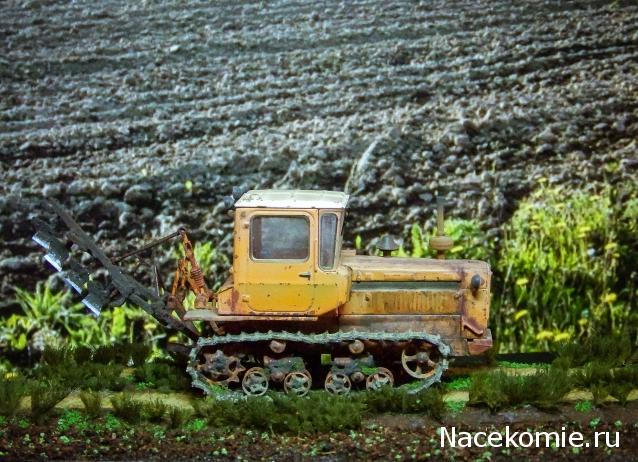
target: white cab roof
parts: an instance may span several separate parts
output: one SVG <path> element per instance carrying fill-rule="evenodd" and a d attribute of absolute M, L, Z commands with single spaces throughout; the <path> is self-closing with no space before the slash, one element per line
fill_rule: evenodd
<path fill-rule="evenodd" d="M 304 209 L 309 208 L 345 208 L 349 197 L 347 193 L 332 191 L 310 190 L 250 190 L 242 195 L 240 199 L 235 203 L 235 207 L 264 208 L 300 208 Z"/>

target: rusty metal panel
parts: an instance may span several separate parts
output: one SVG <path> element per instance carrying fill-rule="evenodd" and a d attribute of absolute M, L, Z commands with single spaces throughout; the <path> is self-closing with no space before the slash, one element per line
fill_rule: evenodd
<path fill-rule="evenodd" d="M 222 322 L 261 321 L 317 321 L 319 317 L 311 316 L 282 316 L 274 315 L 270 316 L 266 315 L 222 315 L 216 314 L 213 310 L 199 309 L 187 311 L 184 317 L 185 320 L 194 320 Z"/>
<path fill-rule="evenodd" d="M 488 289 L 480 289 L 474 292 L 470 290 L 463 290 L 462 301 L 462 311 L 464 331 L 464 335 L 468 338 L 474 338 L 482 336 L 488 324 L 489 314 L 490 295 Z"/>
<path fill-rule="evenodd" d="M 458 337 L 454 338 L 443 338 L 442 341 L 450 347 L 451 351 L 451 356 L 464 356 L 468 355 L 469 350 L 468 349 L 468 341 L 463 338 Z"/>
<path fill-rule="evenodd" d="M 374 256 L 343 256 L 342 263 L 352 269 L 353 281 L 454 281 L 461 282 L 462 287 L 468 287 L 471 277 L 476 274 L 482 275 L 483 283 L 482 288 L 489 287 L 491 273 L 489 266 L 486 262 L 471 260 L 445 260 L 422 258 L 394 257 L 390 258 Z"/>
<path fill-rule="evenodd" d="M 460 338 L 460 315 L 343 315 L 339 317 L 339 328 L 346 331 L 364 329 L 372 331 L 395 332 L 418 331 L 425 331 L 440 335 L 444 338 Z"/>
<path fill-rule="evenodd" d="M 355 281 L 352 285 L 352 291 L 406 291 L 410 290 L 417 291 L 457 291 L 460 287 L 460 283 L 455 281 L 384 281 Z"/>
<path fill-rule="evenodd" d="M 442 291 L 426 290 L 422 291 L 408 290 L 378 291 L 352 291 L 350 300 L 340 308 L 339 313 L 343 315 L 354 314 L 442 314 L 460 314 L 460 306 L 457 291 Z"/>
<path fill-rule="evenodd" d="M 487 351 L 493 347 L 493 343 L 491 331 L 488 327 L 483 337 L 467 341 L 467 347 L 469 355 L 476 355 L 481 354 Z"/>

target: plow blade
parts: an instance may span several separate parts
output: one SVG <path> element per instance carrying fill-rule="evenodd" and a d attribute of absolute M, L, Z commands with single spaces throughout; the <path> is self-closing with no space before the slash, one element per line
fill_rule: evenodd
<path fill-rule="evenodd" d="M 69 259 L 66 267 L 70 269 L 61 272 L 62 277 L 67 286 L 76 292 L 81 296 L 85 297 L 89 288 L 88 284 L 90 280 L 90 273 L 82 267 L 78 262 L 73 259 Z"/>
<path fill-rule="evenodd" d="M 82 303 L 97 317 L 103 309 L 116 307 L 128 302 L 143 309 L 160 322 L 165 328 L 183 333 L 194 341 L 200 336 L 190 322 L 183 322 L 178 318 L 174 317 L 168 307 L 166 295 L 160 295 L 140 284 L 122 268 L 116 265 L 104 253 L 95 242 L 56 201 L 51 201 L 47 204 L 60 217 L 65 229 L 57 232 L 48 224 L 39 220 L 33 220 L 36 231 L 32 239 L 45 251 L 44 259 L 59 272 L 66 285 L 82 297 Z M 77 259 L 74 254 L 80 255 Z M 87 265 L 80 263 L 86 261 Z"/>

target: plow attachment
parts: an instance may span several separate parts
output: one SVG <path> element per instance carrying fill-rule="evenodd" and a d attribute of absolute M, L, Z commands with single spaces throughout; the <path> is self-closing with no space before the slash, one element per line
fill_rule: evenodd
<path fill-rule="evenodd" d="M 163 295 L 153 291 L 140 284 L 122 268 L 113 263 L 97 245 L 95 241 L 85 232 L 80 227 L 58 202 L 50 201 L 49 205 L 60 218 L 66 229 L 58 233 L 48 224 L 40 220 L 34 220 L 36 231 L 32 239 L 45 251 L 44 259 L 60 273 L 62 278 L 69 287 L 80 295 L 82 303 L 96 316 L 104 309 L 120 306 L 127 301 L 143 309 L 169 330 L 181 332 L 194 341 L 200 336 L 191 322 L 181 320 L 173 315 L 172 303 L 169 303 L 170 294 Z"/>

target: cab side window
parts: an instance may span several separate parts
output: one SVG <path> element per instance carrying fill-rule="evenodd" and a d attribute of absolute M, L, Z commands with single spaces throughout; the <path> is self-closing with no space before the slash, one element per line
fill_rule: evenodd
<path fill-rule="evenodd" d="M 320 226 L 320 251 L 319 266 L 323 269 L 331 269 L 334 267 L 335 257 L 337 230 L 338 219 L 336 214 L 332 213 L 326 213 L 321 215 Z"/>
<path fill-rule="evenodd" d="M 263 216 L 254 216 L 251 221 L 250 233 L 251 253 L 253 259 L 258 259 L 270 260 L 274 259 L 297 260 L 306 260 L 309 256 L 309 245 L 310 241 L 309 220 L 304 216 Z"/>

